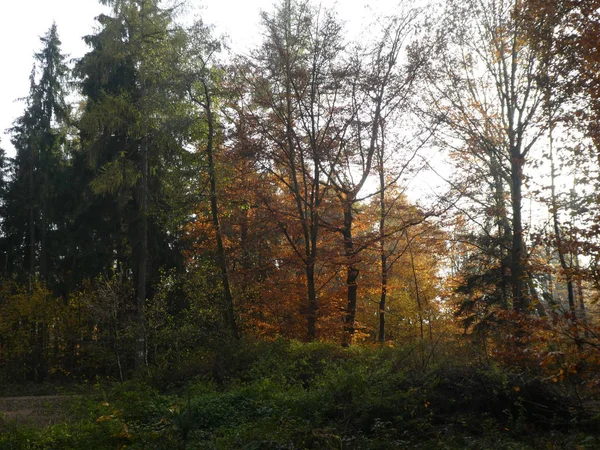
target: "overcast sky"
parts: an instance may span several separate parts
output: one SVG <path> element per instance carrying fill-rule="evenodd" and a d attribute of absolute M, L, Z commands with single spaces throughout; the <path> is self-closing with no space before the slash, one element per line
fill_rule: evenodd
<path fill-rule="evenodd" d="M 24 103 L 16 100 L 28 96 L 29 86 L 29 77 L 33 63 L 33 54 L 41 48 L 39 37 L 45 34 L 54 20 L 57 25 L 63 53 L 73 58 L 80 58 L 88 50 L 81 37 L 93 32 L 95 25 L 95 17 L 108 9 L 95 0 L 4 0 L 0 17 L 0 59 L 2 66 L 0 73 L 0 139 L 2 147 L 12 155 L 14 151 L 5 132 L 12 124 L 15 119 L 23 113 Z M 260 38 L 259 15 L 260 10 L 269 10 L 277 0 L 189 0 L 199 9 L 204 21 L 215 25 L 217 33 L 229 35 L 232 48 L 239 50 L 247 48 L 257 42 Z M 374 10 L 391 9 L 395 0 L 346 0 L 339 2 L 338 10 L 341 18 L 351 24 L 368 14 L 367 2 Z M 332 5 L 336 0 L 322 0 L 323 5 Z"/>

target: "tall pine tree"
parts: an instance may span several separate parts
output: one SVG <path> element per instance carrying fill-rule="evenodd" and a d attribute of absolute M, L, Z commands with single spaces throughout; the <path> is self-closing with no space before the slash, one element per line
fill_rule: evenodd
<path fill-rule="evenodd" d="M 65 100 L 67 93 L 66 84 L 69 71 L 62 53 L 56 25 L 53 24 L 47 34 L 40 38 L 44 48 L 35 55 L 34 65 L 30 78 L 30 93 L 26 100 L 25 113 L 17 119 L 12 130 L 12 142 L 16 149 L 16 155 L 11 165 L 11 178 L 8 184 L 5 198 L 3 232 L 7 251 L 4 270 L 23 275 L 27 273 L 29 288 L 38 279 L 44 283 L 48 282 L 51 253 L 50 248 L 57 218 L 55 214 L 56 186 L 59 181 L 61 168 L 65 157 L 66 127 L 69 121 L 69 109 Z"/>
<path fill-rule="evenodd" d="M 186 106 L 186 92 L 178 82 L 187 36 L 184 30 L 173 22 L 173 9 L 162 8 L 159 0 L 116 0 L 102 2 L 112 7 L 112 14 L 99 16 L 100 28 L 97 34 L 87 37 L 86 41 L 91 49 L 78 64 L 77 72 L 82 81 L 82 92 L 88 102 L 80 122 L 83 147 L 96 174 L 90 185 L 95 195 L 103 197 L 114 204 L 113 229 L 118 229 L 122 239 L 115 240 L 114 265 L 131 273 L 135 289 L 136 333 L 135 364 L 138 368 L 146 363 L 146 355 L 144 307 L 151 294 L 151 287 L 157 279 L 161 260 L 170 259 L 167 263 L 172 265 L 177 255 L 173 250 L 169 218 L 173 205 L 165 204 L 163 194 L 174 183 L 180 183 L 175 173 L 191 159 L 185 147 L 193 121 Z"/>

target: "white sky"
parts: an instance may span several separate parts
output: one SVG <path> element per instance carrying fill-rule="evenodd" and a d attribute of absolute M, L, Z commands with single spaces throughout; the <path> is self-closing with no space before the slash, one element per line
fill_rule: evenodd
<path fill-rule="evenodd" d="M 33 63 L 33 54 L 41 49 L 40 37 L 46 33 L 54 20 L 57 24 L 59 36 L 62 42 L 62 52 L 72 58 L 78 58 L 84 55 L 87 49 L 81 37 L 93 33 L 96 15 L 109 10 L 96 0 L 4 0 L 0 17 L 0 60 L 3 66 L 0 72 L 0 144 L 11 156 L 14 151 L 5 132 L 22 113 L 24 109 L 24 104 L 16 100 L 28 96 L 29 86 L 29 77 Z M 205 23 L 215 24 L 217 34 L 229 34 L 233 50 L 241 50 L 247 48 L 260 40 L 259 10 L 269 10 L 277 0 L 190 0 L 193 6 L 202 7 L 201 15 Z M 341 18 L 349 24 L 358 22 L 365 14 L 369 15 L 365 5 L 370 3 L 372 10 L 390 10 L 398 0 L 339 0 L 337 9 Z M 336 0 L 322 0 L 325 6 L 333 5 Z"/>
<path fill-rule="evenodd" d="M 2 147 L 12 154 L 13 150 L 9 140 L 9 136 L 4 133 L 7 128 L 11 127 L 14 120 L 23 113 L 25 103 L 16 100 L 27 96 L 29 91 L 29 77 L 33 64 L 33 54 L 41 49 L 39 37 L 47 33 L 54 20 L 57 24 L 63 52 L 71 57 L 80 57 L 85 53 L 86 47 L 81 37 L 93 32 L 94 18 L 105 9 L 95 0 L 19 0 L 3 2 L 0 18 L 0 57 L 3 67 L 0 71 L 0 137 Z"/>

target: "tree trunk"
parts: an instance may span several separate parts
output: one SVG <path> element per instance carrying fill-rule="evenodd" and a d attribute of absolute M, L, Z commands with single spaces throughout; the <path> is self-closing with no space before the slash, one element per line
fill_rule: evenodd
<path fill-rule="evenodd" d="M 347 277 L 346 281 L 347 289 L 347 304 L 345 316 L 344 336 L 343 345 L 348 346 L 352 344 L 355 332 L 355 323 L 357 304 L 357 281 L 359 274 L 359 270 L 354 259 L 355 259 L 354 245 L 352 233 L 353 217 L 352 208 L 353 200 L 346 198 L 344 209 L 344 224 L 343 231 L 345 255 L 347 259 Z"/>
<path fill-rule="evenodd" d="M 499 236 L 499 241 L 498 245 L 500 262 L 500 285 L 501 303 L 503 308 L 508 308 L 509 303 L 510 271 L 510 262 L 508 258 L 508 250 L 511 245 L 511 232 L 510 225 L 508 221 L 505 194 L 505 189 L 501 173 L 500 163 L 496 154 L 492 151 L 490 155 L 490 170 L 494 181 L 495 209 L 494 213 L 496 217 Z"/>
<path fill-rule="evenodd" d="M 424 339 L 424 329 L 423 308 L 420 293 L 417 275 L 414 259 L 414 255 L 412 250 L 412 246 L 407 232 L 406 234 L 407 244 L 409 252 L 410 259 L 414 285 L 415 289 L 415 293 L 417 304 L 419 321 L 420 329 L 420 336 L 422 342 Z"/>
<path fill-rule="evenodd" d="M 47 239 L 47 232 L 48 198 L 48 193 L 49 185 L 48 180 L 49 160 L 48 153 L 49 149 L 46 148 L 41 151 L 39 156 L 41 169 L 40 180 L 41 180 L 39 196 L 40 207 L 39 230 L 40 251 L 39 258 L 39 270 L 40 280 L 44 285 L 47 283 L 48 275 L 48 262 Z M 50 124 L 48 123 L 48 129 L 50 129 Z"/>
<path fill-rule="evenodd" d="M 214 143 L 215 135 L 211 96 L 206 82 L 204 82 L 205 110 L 207 115 L 208 129 L 208 140 L 206 149 L 209 167 L 210 189 L 210 201 L 212 222 L 215 230 L 217 249 L 216 261 L 220 271 L 223 293 L 223 304 L 222 311 L 225 323 L 226 323 L 232 336 L 236 339 L 240 338 L 236 320 L 233 296 L 231 291 L 221 227 L 220 225 L 216 178 L 216 173 L 214 159 Z"/>
<path fill-rule="evenodd" d="M 583 288 L 583 286 L 580 275 L 577 278 L 577 292 L 579 311 L 579 317 L 582 323 L 586 326 L 587 319 L 586 318 L 586 309 Z M 575 255 L 575 268 L 578 272 L 580 271 L 579 258 L 577 252 Z"/>
<path fill-rule="evenodd" d="M 381 253 L 381 262 L 382 266 L 381 277 L 381 287 L 379 307 L 379 328 L 378 341 L 383 344 L 385 340 L 385 320 L 387 292 L 387 282 L 388 276 L 387 261 L 387 257 L 383 250 Z"/>
<path fill-rule="evenodd" d="M 552 130 L 550 130 L 550 150 L 551 178 L 551 203 L 553 223 L 557 251 L 561 268 L 565 277 L 567 285 L 567 292 L 569 308 L 573 321 L 576 322 L 577 318 L 577 311 L 573 278 L 572 269 L 567 262 L 565 255 L 565 245 L 560 227 L 558 215 L 558 204 L 556 196 L 556 190 L 555 183 L 556 173 L 554 161 L 553 146 Z"/>
<path fill-rule="evenodd" d="M 524 293 L 524 280 L 525 272 L 523 266 L 523 236 L 522 213 L 522 183 L 524 159 L 518 150 L 513 148 L 511 151 L 511 171 L 512 193 L 513 229 L 512 243 L 511 266 L 511 271 L 513 302 L 513 309 L 517 312 L 526 312 L 528 308 L 528 303 Z"/>
<path fill-rule="evenodd" d="M 29 244 L 29 265 L 28 284 L 28 288 L 30 295 L 33 291 L 33 285 L 35 278 L 35 204 L 34 171 L 34 150 L 30 142 L 29 149 L 30 153 L 29 158 L 29 169 L 28 173 L 29 189 L 29 206 L 28 210 L 29 214 L 28 232 Z"/>
<path fill-rule="evenodd" d="M 142 176 L 140 182 L 138 196 L 138 212 L 139 216 L 137 257 L 134 270 L 136 282 L 136 325 L 135 366 L 137 370 L 147 364 L 146 357 L 145 314 L 144 310 L 147 294 L 148 240 L 148 181 L 149 172 L 147 143 L 144 141 L 141 146 L 141 168 Z"/>
<path fill-rule="evenodd" d="M 380 257 L 381 267 L 381 286 L 379 306 L 379 326 L 378 341 L 383 344 L 385 340 L 385 318 L 386 309 L 388 273 L 387 258 L 385 247 L 385 228 L 386 224 L 385 195 L 385 177 L 383 163 L 383 149 L 379 157 L 379 187 L 380 191 L 379 196 L 380 209 L 379 234 Z"/>
<path fill-rule="evenodd" d="M 315 270 L 314 263 L 309 263 L 306 268 L 307 282 L 308 303 L 307 324 L 307 333 L 309 341 L 313 341 L 316 337 L 316 324 L 317 304 L 315 280 Z"/>

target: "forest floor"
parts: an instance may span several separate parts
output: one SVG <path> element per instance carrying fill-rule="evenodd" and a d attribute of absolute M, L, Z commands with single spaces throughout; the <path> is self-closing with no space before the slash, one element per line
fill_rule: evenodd
<path fill-rule="evenodd" d="M 63 422 L 69 418 L 67 410 L 64 406 L 66 402 L 70 402 L 77 396 L 69 395 L 46 395 L 42 396 L 0 397 L 0 425 L 2 421 L 22 425 L 28 425 L 36 427 L 43 427 Z"/>

